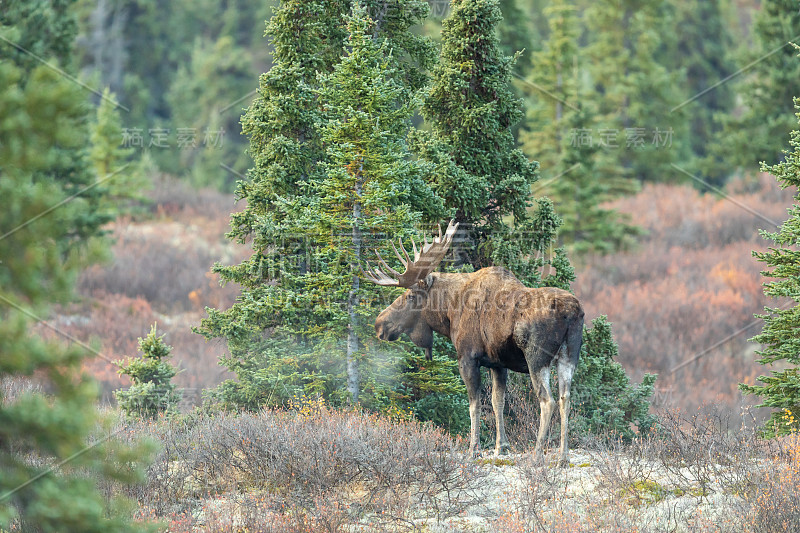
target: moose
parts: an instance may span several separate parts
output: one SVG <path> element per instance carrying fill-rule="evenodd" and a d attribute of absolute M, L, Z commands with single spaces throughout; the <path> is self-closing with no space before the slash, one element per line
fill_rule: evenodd
<path fill-rule="evenodd" d="M 432 359 L 433 331 L 451 339 L 457 351 L 459 372 L 467 388 L 471 426 L 470 437 L 470 452 L 474 457 L 480 454 L 479 425 L 481 366 L 488 367 L 492 381 L 492 405 L 496 421 L 496 455 L 506 454 L 511 449 L 505 433 L 504 410 L 508 370 L 529 374 L 539 400 L 541 417 L 534 453 L 535 458 L 540 457 L 555 406 L 550 387 L 551 366 L 556 363 L 561 421 L 560 466 L 568 465 L 568 419 L 571 381 L 578 362 L 582 341 L 584 312 L 578 299 L 567 291 L 556 288 L 527 288 L 508 270 L 502 267 L 487 267 L 472 273 L 434 273 L 450 246 L 459 224 L 451 221 L 444 235 L 439 225 L 439 235 L 429 244 L 426 236 L 419 251 L 412 238 L 413 261 L 400 240 L 401 255 L 392 241 L 392 248 L 405 269 L 403 274 L 391 268 L 376 251 L 381 268 L 367 264 L 363 276 L 377 285 L 402 287 L 409 289 L 380 313 L 375 322 L 376 335 L 382 340 L 395 341 L 404 333 Z"/>

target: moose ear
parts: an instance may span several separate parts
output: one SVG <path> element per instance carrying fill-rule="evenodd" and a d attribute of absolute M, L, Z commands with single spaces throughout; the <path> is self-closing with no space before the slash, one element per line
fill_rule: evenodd
<path fill-rule="evenodd" d="M 434 275 L 432 274 L 428 274 L 424 279 L 419 281 L 418 285 L 420 289 L 429 290 L 432 286 L 434 282 Z"/>

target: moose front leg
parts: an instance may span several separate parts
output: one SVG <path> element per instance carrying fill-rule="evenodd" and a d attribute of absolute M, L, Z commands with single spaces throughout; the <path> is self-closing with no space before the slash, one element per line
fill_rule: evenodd
<path fill-rule="evenodd" d="M 492 404 L 496 421 L 496 439 L 495 456 L 504 455 L 508 453 L 510 449 L 510 445 L 506 436 L 504 420 L 504 410 L 508 370 L 505 368 L 491 368 L 490 371 L 492 379 Z"/>
<path fill-rule="evenodd" d="M 459 361 L 459 370 L 463 381 L 467 390 L 469 402 L 469 409 L 471 426 L 470 433 L 470 444 L 469 453 L 472 457 L 476 457 L 480 455 L 480 394 L 481 380 L 479 367 L 475 358 L 469 357 L 462 357 Z"/>

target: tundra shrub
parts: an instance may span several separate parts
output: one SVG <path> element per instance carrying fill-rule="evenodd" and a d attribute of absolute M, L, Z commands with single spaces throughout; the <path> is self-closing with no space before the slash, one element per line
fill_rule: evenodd
<path fill-rule="evenodd" d="M 439 517 L 456 515 L 476 503 L 483 473 L 479 465 L 463 462 L 462 444 L 432 424 L 395 420 L 374 414 L 335 410 L 326 406 L 324 400 L 300 404 L 298 411 L 264 410 L 258 413 L 222 414 L 212 417 L 197 415 L 153 422 L 139 421 L 133 434 L 148 433 L 162 444 L 162 449 L 148 474 L 149 485 L 137 495 L 140 506 L 161 519 L 177 511 L 191 516 L 199 511 L 198 499 L 224 493 L 226 500 L 247 495 L 270 495 L 267 509 L 261 514 L 297 514 L 320 518 L 320 503 L 351 510 L 354 520 L 365 513 L 379 520 L 402 520 L 422 509 Z"/>

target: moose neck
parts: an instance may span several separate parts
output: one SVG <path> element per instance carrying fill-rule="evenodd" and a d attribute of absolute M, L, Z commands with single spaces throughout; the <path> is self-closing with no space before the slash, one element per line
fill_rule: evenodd
<path fill-rule="evenodd" d="M 435 273 L 432 286 L 430 287 L 425 309 L 423 310 L 422 317 L 429 327 L 440 334 L 450 338 L 450 329 L 452 309 L 457 303 L 453 298 L 459 293 L 458 289 L 467 281 L 467 274 L 449 274 Z"/>

